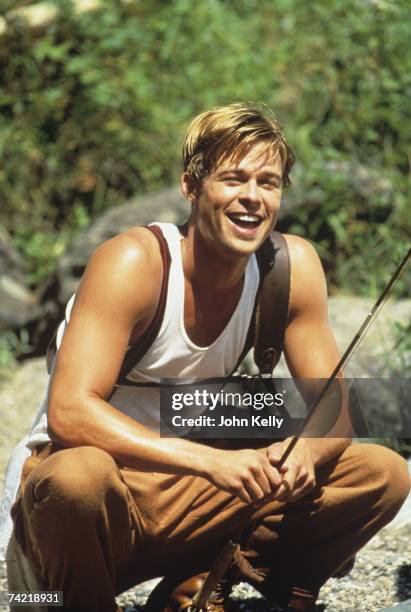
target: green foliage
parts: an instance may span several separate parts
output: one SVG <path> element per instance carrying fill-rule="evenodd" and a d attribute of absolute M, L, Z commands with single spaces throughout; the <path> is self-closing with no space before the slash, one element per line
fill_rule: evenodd
<path fill-rule="evenodd" d="M 7 378 L 12 368 L 16 363 L 18 358 L 20 358 L 30 352 L 31 348 L 29 340 L 29 335 L 26 329 L 22 329 L 18 334 L 11 331 L 6 331 L 0 332 L 0 383 Z"/>
<path fill-rule="evenodd" d="M 408 323 L 404 324 L 397 322 L 395 326 L 396 328 L 396 336 L 397 336 L 395 349 L 400 361 L 400 365 L 399 369 L 402 376 L 411 378 L 411 320 Z"/>
<path fill-rule="evenodd" d="M 195 3 L 185 0 L 127 2 L 102 0 L 99 10 L 76 16 L 69 1 L 55 0 L 59 8 L 58 17 L 39 37 L 19 20 L 12 20 L 0 51 L 0 219 L 31 263 L 30 281 L 35 285 L 48 275 L 67 240 L 97 214 L 138 192 L 151 191 L 175 181 L 180 170 L 180 145 L 186 124 L 195 114 L 211 106 L 238 100 L 262 100 L 277 111 L 301 163 L 296 169 L 306 203 L 283 229 L 307 236 L 318 244 L 332 283 L 347 290 L 366 293 L 389 275 L 411 233 L 407 147 L 410 141 L 409 94 L 411 83 L 411 59 L 405 52 L 411 37 L 411 27 L 406 0 L 317 0 L 307 3 L 296 0 L 210 0 Z M 401 290 L 405 296 L 410 285 L 405 277 Z M 365 167 L 373 171 L 364 178 L 358 170 Z M 356 179 L 348 184 L 347 177 L 358 173 Z"/>

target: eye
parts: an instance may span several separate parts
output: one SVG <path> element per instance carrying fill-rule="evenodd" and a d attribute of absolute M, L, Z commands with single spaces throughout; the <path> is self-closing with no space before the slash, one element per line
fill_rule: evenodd
<path fill-rule="evenodd" d="M 234 175 L 229 175 L 222 178 L 223 182 L 229 185 L 237 185 L 241 183 L 241 181 L 239 177 Z"/>
<path fill-rule="evenodd" d="M 276 179 L 268 179 L 266 180 L 262 180 L 260 184 L 266 189 L 271 190 L 279 189 L 280 187 L 280 182 Z"/>

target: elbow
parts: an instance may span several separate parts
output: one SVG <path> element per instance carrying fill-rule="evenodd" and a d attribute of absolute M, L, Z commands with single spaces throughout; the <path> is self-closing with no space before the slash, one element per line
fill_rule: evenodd
<path fill-rule="evenodd" d="M 61 409 L 54 404 L 52 405 L 49 404 L 48 408 L 47 419 L 47 432 L 52 442 L 65 446 L 70 446 L 68 439 L 67 433 L 66 433 L 69 429 L 67 425 L 66 420 L 63 415 Z"/>
<path fill-rule="evenodd" d="M 65 402 L 50 398 L 47 413 L 47 431 L 51 441 L 63 446 L 74 446 L 80 444 L 79 435 L 79 419 L 74 408 L 72 403 Z"/>

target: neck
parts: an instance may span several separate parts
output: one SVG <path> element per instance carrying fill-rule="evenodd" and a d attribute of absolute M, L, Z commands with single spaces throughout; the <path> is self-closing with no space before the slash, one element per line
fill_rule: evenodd
<path fill-rule="evenodd" d="M 244 274 L 249 258 L 248 256 L 232 256 L 221 251 L 214 250 L 204 239 L 196 229 L 194 225 L 189 224 L 181 230 L 184 236 L 182 250 L 182 255 L 184 274 L 186 279 L 195 287 L 201 290 L 204 289 L 208 292 L 229 291 L 237 287 L 242 282 Z"/>

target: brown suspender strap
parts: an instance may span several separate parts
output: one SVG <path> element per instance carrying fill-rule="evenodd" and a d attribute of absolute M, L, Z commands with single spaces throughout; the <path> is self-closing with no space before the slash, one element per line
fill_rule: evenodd
<path fill-rule="evenodd" d="M 274 255 L 273 260 L 269 260 L 269 270 L 264 277 L 256 312 L 254 348 L 254 359 L 262 375 L 271 375 L 281 356 L 283 350 L 285 333 L 288 317 L 290 293 L 290 258 L 287 243 L 283 235 L 278 232 L 272 232 L 265 244 L 272 249 Z"/>
<path fill-rule="evenodd" d="M 152 320 L 142 336 L 137 342 L 132 343 L 133 334 L 131 334 L 131 343 L 129 348 L 125 355 L 118 379 L 116 384 L 121 384 L 129 373 L 148 350 L 157 336 L 161 326 L 164 315 L 167 297 L 168 282 L 171 262 L 171 258 L 167 243 L 160 228 L 155 225 L 145 226 L 149 230 L 155 235 L 159 243 L 160 251 L 163 263 L 163 276 L 159 299 L 155 314 Z"/>

